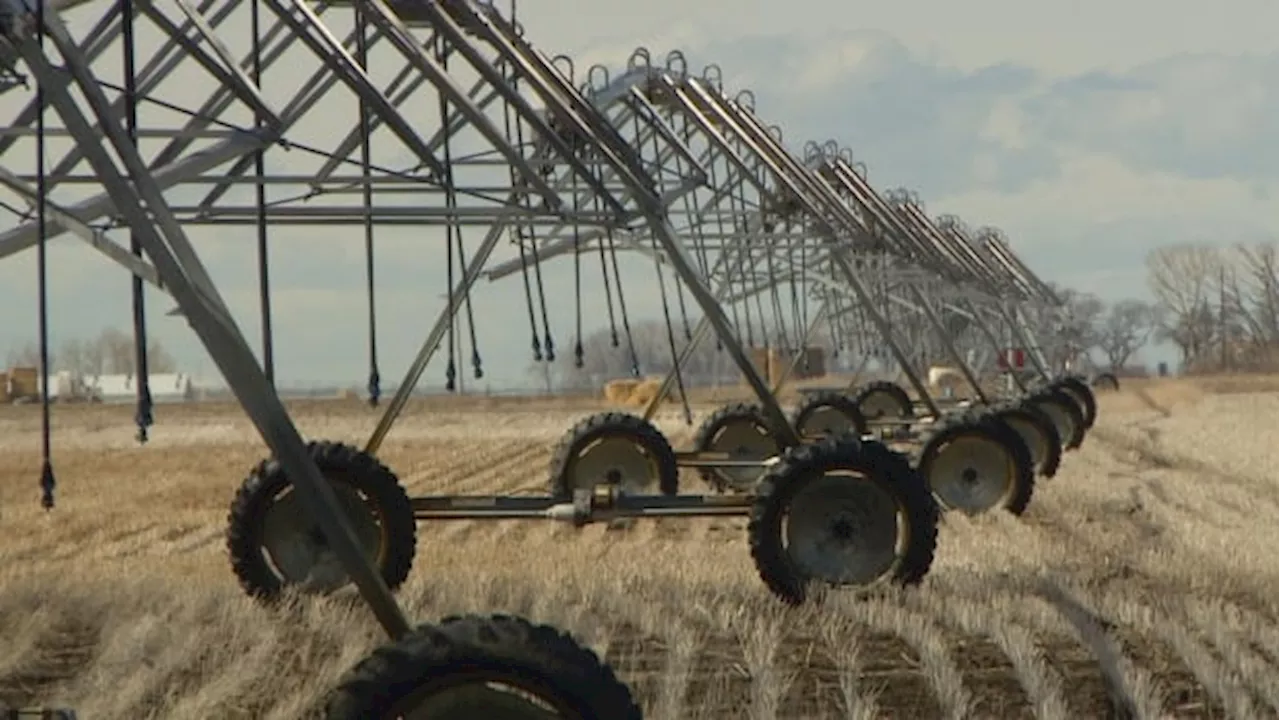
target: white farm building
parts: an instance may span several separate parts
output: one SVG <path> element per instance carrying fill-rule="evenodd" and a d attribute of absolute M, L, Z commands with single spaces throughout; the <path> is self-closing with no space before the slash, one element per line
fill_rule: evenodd
<path fill-rule="evenodd" d="M 137 390 L 136 376 L 132 374 L 116 374 L 114 375 L 86 376 L 83 380 L 85 389 L 89 395 L 104 402 L 128 402 L 136 398 Z M 150 375 L 149 381 L 152 400 L 157 403 L 166 402 L 182 402 L 196 399 L 196 389 L 190 375 L 179 373 L 159 373 Z"/>

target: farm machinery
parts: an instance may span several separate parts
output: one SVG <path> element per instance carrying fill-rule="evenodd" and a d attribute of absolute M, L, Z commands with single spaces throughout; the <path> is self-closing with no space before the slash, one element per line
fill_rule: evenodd
<path fill-rule="evenodd" d="M 1011 332 L 1033 347 L 1035 342 L 1010 306 L 1019 302 L 1057 303 L 1050 290 L 1013 255 L 997 230 L 983 229 L 982 244 L 965 236 L 962 224 L 950 217 L 935 225 L 907 192 L 892 193 L 888 202 L 874 192 L 851 159 L 833 149 L 810 144 L 802 161 L 782 148 L 779 129 L 765 127 L 755 114 L 749 91 L 730 98 L 720 86 L 718 67 L 709 66 L 701 78 L 688 75 L 682 54 L 673 51 L 663 68 L 655 68 L 643 47 L 632 56 L 624 77 L 642 79 L 645 99 L 657 104 L 717 182 L 688 194 L 676 225 L 720 302 L 734 310 L 738 338 L 752 337 L 752 300 L 761 325 L 767 323 L 759 298 L 770 295 L 777 338 L 800 349 L 824 321 L 835 334 L 856 333 L 867 357 L 874 348 L 895 359 L 917 392 L 918 404 L 899 386 L 887 382 L 814 394 L 802 400 L 780 430 L 775 385 L 768 402 L 730 404 L 707 417 L 696 431 L 692 450 L 675 451 L 651 423 L 664 394 L 681 384 L 681 363 L 714 332 L 709 317 L 686 334 L 688 341 L 664 383 L 639 417 L 609 412 L 585 418 L 566 434 L 553 457 L 549 493 L 564 497 L 607 476 L 632 489 L 656 486 L 663 495 L 677 494 L 680 467 L 695 468 L 716 491 L 753 490 L 766 466 L 788 446 L 784 431 L 808 438 L 850 433 L 874 441 L 918 441 L 917 464 L 944 505 L 978 513 L 999 506 L 1019 513 L 1030 500 L 1035 473 L 1053 476 L 1063 447 L 1070 450 L 1080 443 L 1095 406 L 1088 388 L 1074 377 L 1051 379 L 1041 359 L 1035 357 L 1042 384 L 1031 393 L 1022 378 L 1013 378 L 1023 396 L 997 399 L 984 389 L 954 339 L 954 324 L 999 351 L 1003 345 L 981 315 L 999 312 Z M 906 306 L 924 317 L 939 349 L 949 355 L 978 398 L 945 414 L 931 395 L 896 328 L 905 325 L 896 306 Z M 789 331 L 778 288 L 790 284 L 792 306 L 800 293 L 808 293 L 818 311 L 809 322 L 797 308 Z M 558 255 L 583 252 L 580 237 L 551 242 L 538 255 L 544 262 Z M 493 280 L 522 270 L 526 262 L 508 262 L 486 273 Z M 630 247 L 665 264 L 671 257 L 635 241 Z M 894 430 L 871 438 L 872 426 Z M 597 66 L 590 75 L 607 78 L 607 71 Z M 951 315 L 942 318 L 939 297 Z M 853 315 L 853 330 L 840 321 Z"/>
<path fill-rule="evenodd" d="M 454 618 L 413 629 L 392 594 L 411 572 L 418 520 L 549 519 L 581 525 L 624 517 L 746 517 L 749 549 L 765 586 L 786 603 L 805 602 L 816 584 L 860 588 L 919 582 L 933 562 L 939 507 L 1022 510 L 1030 496 L 1031 472 L 1052 475 L 1056 448 L 1077 446 L 1093 413 L 1089 389 L 1036 363 L 1042 384 L 1003 401 L 983 390 L 954 338 L 1001 347 L 992 319 L 1034 348 L 1014 305 L 1056 302 L 995 233 L 927 219 L 917 201 L 875 194 L 846 153 L 820 149 L 797 158 L 756 114 L 751 93 L 726 94 L 714 65 L 695 78 L 676 52 L 660 68 L 641 50 L 616 77 L 597 65 L 579 82 L 572 60 L 535 49 L 514 17 L 470 0 L 308 4 L 302 0 L 253 0 L 249 34 L 236 29 L 243 2 L 176 0 L 173 8 L 128 0 L 77 35 L 64 18 L 80 4 L 0 0 L 0 65 L 7 77 L 28 77 L 37 91 L 0 137 L 0 186 L 32 208 L 0 233 L 0 257 L 37 248 L 42 346 L 47 352 L 46 249 L 49 239 L 68 232 L 131 272 L 139 363 L 146 364 L 144 282 L 171 295 L 272 453 L 246 479 L 232 501 L 227 541 L 233 569 L 246 593 L 270 601 L 289 588 L 324 594 L 354 584 L 393 641 L 355 669 L 330 700 L 331 717 L 390 717 L 409 706 L 503 713 L 517 701 L 477 683 L 512 684 L 573 716 L 638 717 L 629 693 L 596 657 L 556 631 L 513 618 Z M 583 420 L 553 452 L 550 492 L 541 497 L 410 496 L 377 454 L 437 350 L 465 325 L 475 334 L 470 300 L 480 278 L 536 274 L 551 257 L 598 257 L 612 317 L 615 299 L 626 326 L 617 257 L 638 254 L 653 262 L 670 330 L 676 294 L 688 349 L 714 337 L 757 397 L 705 420 L 693 450 L 678 454 L 652 422 L 658 397 L 642 416 L 606 412 Z M 412 224 L 442 238 L 447 249 L 445 304 L 364 446 L 302 438 L 273 388 L 269 230 L 284 224 L 360 228 L 364 234 L 370 317 L 369 398 L 382 400 L 376 345 L 373 260 L 376 228 Z M 890 383 L 814 395 L 789 415 L 748 354 L 754 335 L 783 337 L 790 351 L 824 326 L 866 352 L 880 347 L 897 362 L 917 397 Z M 188 231 L 206 227 L 256 229 L 263 335 L 257 358 L 196 251 Z M 897 332 L 905 307 L 918 316 L 972 385 L 977 403 L 944 412 Z M 542 333 L 528 292 L 534 352 L 555 356 L 541 300 Z M 717 492 L 682 494 L 678 470 L 696 468 Z M 309 122 L 346 111 L 351 131 L 326 135 Z M 139 58 L 135 38 L 143 29 L 160 39 L 157 51 Z M 42 499 L 51 508 L 55 482 L 46 444 Z M 50 139 L 72 140 L 61 160 L 47 166 Z M 139 438 L 151 422 L 149 401 L 139 389 Z M 19 171 L 19 154 L 35 145 L 35 171 Z M 123 50 L 123 74 L 106 68 L 111 47 Z M 505 240 L 520 256 L 504 264 L 493 257 Z M 468 254 L 463 231 L 478 227 L 484 235 Z M 5 82 L 0 99 L 21 98 L 22 84 Z M 181 101 L 197 86 L 215 88 L 195 103 Z M 682 383 L 679 357 L 662 393 Z M 686 295 L 701 316 L 695 331 L 687 321 Z M 786 284 L 794 301 L 789 319 L 778 292 Z M 200 85 L 184 75 L 201 71 L 217 82 Z M 473 338 L 472 371 L 483 372 Z M 86 199 L 69 186 L 99 190 Z M 446 383 L 460 371 L 450 359 Z"/>
<path fill-rule="evenodd" d="M 280 535 L 322 543 L 326 560 L 358 590 L 392 640 L 354 667 L 326 701 L 327 718 L 418 717 L 641 717 L 629 690 L 597 656 L 557 630 L 508 616 L 449 617 L 437 623 L 412 627 L 387 586 L 386 544 L 370 544 L 364 520 L 374 514 L 381 540 L 398 540 L 394 506 L 381 504 L 396 478 L 360 450 L 303 439 L 271 384 L 269 349 L 259 362 L 191 241 L 189 227 L 244 224 L 259 227 L 262 250 L 269 223 L 387 223 L 412 212 L 368 205 L 368 190 L 413 184 L 420 192 L 446 196 L 445 207 L 416 207 L 415 224 L 466 214 L 455 205 L 457 163 L 442 146 L 466 129 L 489 167 L 503 160 L 520 179 L 539 217 L 559 217 L 563 198 L 546 181 L 537 162 L 561 163 L 599 191 L 608 216 L 626 213 L 563 138 L 597 119 L 562 90 L 526 46 L 513 45 L 512 25 L 488 7 L 467 2 L 401 4 L 431 28 L 432 41 L 424 44 L 385 3 L 361 1 L 346 41 L 319 18 L 342 12 L 290 0 L 177 2 L 98 5 L 0 0 L 0 101 L 6 109 L 26 103 L 0 130 L 0 187 L 31 210 L 4 203 L 13 220 L 0 227 L 0 258 L 36 248 L 42 369 L 49 366 L 48 241 L 68 232 L 134 274 L 135 333 L 145 349 L 142 282 L 167 292 L 202 343 L 273 455 L 263 467 L 288 481 L 264 488 L 254 539 L 286 573 L 294 567 Z M 346 90 L 355 121 L 367 131 L 351 146 L 322 144 L 305 130 L 323 96 Z M 441 132 L 428 139 L 390 101 L 397 88 L 425 86 L 436 88 L 441 99 Z M 482 92 L 539 136 L 554 158 L 527 158 L 476 105 Z M 263 152 L 280 147 L 345 168 L 364 146 L 362 173 L 264 170 Z M 419 166 L 395 173 L 370 160 L 368 127 L 381 124 Z M 51 458 L 47 368 L 42 393 L 44 456 L 40 482 L 43 506 L 52 509 L 56 484 Z M 388 90 L 371 76 L 370 46 L 389 52 L 406 71 Z M 273 63 L 280 78 L 301 67 L 292 98 L 282 82 L 267 100 L 258 83 Z M 306 206 L 304 201 L 349 190 L 353 183 L 365 189 L 366 204 L 353 207 L 338 200 Z M 257 190 L 256 204 L 246 209 L 230 190 L 247 177 Z M 530 106 L 529 86 L 561 114 L 554 120 Z M 472 217 L 513 212 L 501 199 Z M 76 11 L 101 14 L 96 25 L 71 22 Z M 139 394 L 139 430 L 150 424 L 150 408 Z M 473 72 L 470 92 L 456 83 L 461 66 Z M 124 80 L 120 76 L 113 48 L 124 52 Z M 210 93 L 189 108 L 192 88 Z M 144 57 L 139 36 L 158 43 Z M 131 248 L 117 243 L 115 234 L 130 234 Z M 265 194 L 296 192 L 292 202 Z M 48 162 L 61 140 L 62 160 Z M 251 42 L 243 63 L 234 52 Z M 548 123 L 568 123 L 568 130 L 552 130 Z M 252 14 L 251 34 L 239 26 Z"/>

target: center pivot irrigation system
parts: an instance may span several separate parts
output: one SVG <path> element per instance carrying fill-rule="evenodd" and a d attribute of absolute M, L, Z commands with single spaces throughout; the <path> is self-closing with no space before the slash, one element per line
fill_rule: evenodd
<path fill-rule="evenodd" d="M 756 111 L 752 93 L 724 89 L 717 66 L 692 74 L 678 51 L 659 65 L 641 48 L 619 72 L 597 65 L 578 76 L 571 58 L 546 55 L 527 41 L 514 13 L 471 1 L 123 0 L 116 2 L 0 0 L 0 106 L 17 110 L 0 135 L 0 186 L 18 200 L 0 231 L 0 258 L 37 247 L 42 356 L 48 358 L 47 240 L 70 232 L 131 272 L 139 377 L 147 378 L 144 282 L 170 293 L 271 450 L 232 501 L 228 545 L 234 571 L 247 593 L 270 600 L 290 586 L 321 593 L 355 584 L 393 640 L 352 671 L 329 701 L 333 718 L 488 712 L 498 716 L 637 717 L 630 693 L 595 656 L 556 631 L 508 617 L 454 618 L 413 630 L 391 594 L 407 578 L 416 550 L 416 520 L 544 518 L 583 524 L 621 517 L 747 516 L 750 550 L 765 585 L 786 603 L 805 602 L 813 584 L 858 588 L 919 582 L 933 562 L 939 509 L 1023 511 L 1037 476 L 1053 476 L 1063 450 L 1078 447 L 1097 410 L 1088 385 L 1048 367 L 1019 311 L 1031 304 L 1054 309 L 1059 300 L 1013 253 L 1000 232 L 929 215 L 908 190 L 877 193 L 850 152 L 833 141 L 792 153 Z M 411 497 L 376 455 L 436 351 L 449 344 L 447 384 L 454 385 L 456 334 L 469 330 L 472 372 L 483 373 L 470 298 L 490 280 L 522 275 L 535 356 L 556 357 L 542 278 L 543 264 L 568 255 L 574 264 L 576 338 L 582 338 L 582 273 L 600 271 L 615 344 L 634 350 L 619 264 L 621 255 L 641 256 L 654 266 L 675 367 L 643 414 L 594 414 L 572 428 L 554 452 L 544 497 Z M 273 388 L 268 249 L 272 227 L 287 224 L 362 227 L 369 295 L 370 401 L 380 402 L 373 272 L 376 227 L 417 225 L 444 238 L 449 297 L 364 447 L 302 439 Z M 692 448 L 678 453 L 652 422 L 662 397 L 684 386 L 682 367 L 698 344 L 713 340 L 738 368 L 757 399 L 721 408 L 702 422 Z M 256 228 L 263 325 L 261 361 L 245 339 L 187 236 L 188 228 L 223 224 Z M 884 381 L 812 393 L 786 413 L 779 390 L 819 332 L 846 354 L 894 363 L 911 390 Z M 988 362 L 1011 346 L 1029 349 L 1035 376 L 1006 373 L 1003 389 L 991 381 Z M 955 368 L 969 389 L 966 400 L 935 397 L 924 375 L 939 360 Z M 791 365 L 776 378 L 762 377 L 750 356 L 756 346 L 777 350 Z M 680 493 L 679 468 L 695 468 L 714 493 Z M 52 506 L 46 373 L 44 501 Z M 152 421 L 146 382 L 139 388 L 139 439 Z M 494 258 L 500 246 L 519 250 L 510 262 Z M 482 238 L 468 251 L 464 230 Z"/>

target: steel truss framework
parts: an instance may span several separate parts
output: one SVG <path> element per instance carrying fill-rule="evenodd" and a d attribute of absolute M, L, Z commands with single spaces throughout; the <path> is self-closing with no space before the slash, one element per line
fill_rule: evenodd
<path fill-rule="evenodd" d="M 692 75 L 678 52 L 658 66 L 643 48 L 616 74 L 596 65 L 578 79 L 571 58 L 547 55 L 529 43 L 518 23 L 486 4 L 463 0 L 251 1 L 248 26 L 239 0 L 126 0 L 102 9 L 92 26 L 72 32 L 73 1 L 0 0 L 0 103 L 22 105 L 0 137 L 0 185 L 23 203 L 0 228 L 0 259 L 69 233 L 172 296 L 387 632 L 398 637 L 410 627 L 379 573 L 365 560 L 351 527 L 271 385 L 269 351 L 260 363 L 187 237 L 186 227 L 236 225 L 256 227 L 262 253 L 271 225 L 318 224 L 362 227 L 369 244 L 378 225 L 439 225 L 449 239 L 464 225 L 487 228 L 364 449 L 376 453 L 472 288 L 561 256 L 626 250 L 643 253 L 676 277 L 682 311 L 686 292 L 702 316 L 684 351 L 713 334 L 752 387 L 777 438 L 785 447 L 802 441 L 748 356 L 748 346 L 777 341 L 764 329 L 766 315 L 784 326 L 780 341 L 795 349 L 824 324 L 865 357 L 886 349 L 935 416 L 941 412 L 919 375 L 922 363 L 947 355 L 964 371 L 983 400 L 970 350 L 998 351 L 1012 336 L 1035 346 L 1016 307 L 1057 301 L 992 228 L 971 231 L 956 218 L 931 219 L 909 192 L 875 193 L 849 152 L 830 142 L 794 155 L 756 113 L 752 94 L 727 92 L 714 65 Z M 648 514 L 741 513 L 741 499 L 686 497 L 618 500 Z M 348 102 L 351 130 L 319 139 L 308 124 L 333 97 Z M 67 152 L 35 173 L 6 169 L 24 165 L 31 141 L 69 140 Z M 498 508 L 489 515 L 523 517 L 574 513 L 535 499 Z M 533 256 L 513 263 L 490 262 L 504 239 Z M 426 498 L 415 509 L 446 517 L 467 508 Z M 161 41 L 143 57 L 135 41 L 144 28 Z M 793 296 L 790 313 L 777 298 L 782 286 Z M 123 71 L 109 68 L 123 45 Z M 156 121 L 139 122 L 139 111 L 150 108 Z"/>
<path fill-rule="evenodd" d="M 738 337 L 752 345 L 751 301 L 785 283 L 800 284 L 838 336 L 857 345 L 865 359 L 872 354 L 892 357 L 934 415 L 939 411 L 919 373 L 923 366 L 942 359 L 960 366 L 978 399 L 987 400 L 970 357 L 992 357 L 1013 342 L 1035 349 L 1035 341 L 1016 314 L 1017 303 L 1058 303 L 1056 296 L 1013 253 L 1000 231 L 989 227 L 971 233 L 957 217 L 929 218 L 917 198 L 903 189 L 879 195 L 867 184 L 865 169 L 834 143 L 806 145 L 802 159 L 791 156 L 782 146 L 779 128 L 764 126 L 755 113 L 750 92 L 731 97 L 719 86 L 719 69 L 711 65 L 701 77 L 689 76 L 681 53 L 671 53 L 664 68 L 655 68 L 643 47 L 632 56 L 624 77 L 644 77 L 644 94 L 662 104 L 667 119 L 717 180 L 685 196 L 677 226 L 722 304 L 748 318 Z M 590 252 L 594 236 L 552 241 L 538 253 L 543 262 L 560 255 Z M 799 348 L 799 335 L 817 332 L 817 324 L 797 322 L 794 334 L 783 332 L 783 342 Z M 495 266 L 485 274 L 491 281 L 518 272 L 524 263 L 514 261 Z M 709 322 L 701 323 L 684 355 L 709 334 Z M 632 238 L 628 246 L 651 255 L 656 254 L 642 238 Z M 1050 372 L 1037 352 L 1032 356 L 1042 377 Z M 592 68 L 593 74 L 609 77 L 604 68 Z M 661 395 L 650 404 L 646 414 L 651 416 Z M 923 316 L 925 323 L 911 323 L 913 314 Z M 902 339 L 903 326 L 917 331 Z M 676 376 L 671 375 L 664 390 L 670 391 Z M 775 307 L 774 319 L 788 314 Z M 991 319 L 1006 327 L 993 329 Z"/>

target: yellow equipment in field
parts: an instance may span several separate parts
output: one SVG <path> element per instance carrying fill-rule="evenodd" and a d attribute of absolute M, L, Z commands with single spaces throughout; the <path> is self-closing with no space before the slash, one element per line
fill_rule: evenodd
<path fill-rule="evenodd" d="M 38 368 L 32 367 L 13 367 L 7 374 L 7 391 L 5 395 L 5 401 L 15 403 L 35 400 L 40 396 L 39 377 Z"/>

